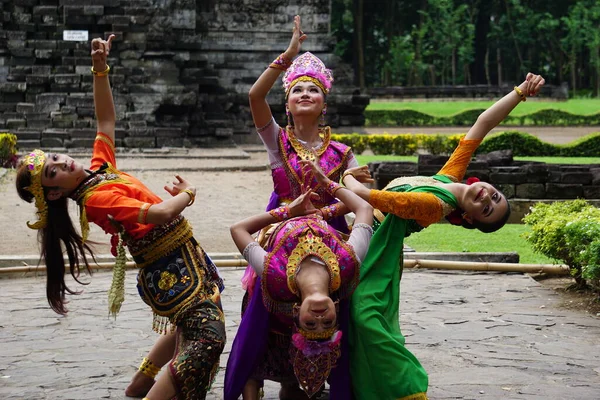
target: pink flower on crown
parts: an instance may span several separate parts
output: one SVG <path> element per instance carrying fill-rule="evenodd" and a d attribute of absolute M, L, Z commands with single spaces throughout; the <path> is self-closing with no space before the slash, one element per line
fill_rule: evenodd
<path fill-rule="evenodd" d="M 332 70 L 326 68 L 323 62 L 316 56 L 309 52 L 306 52 L 295 59 L 292 64 L 287 70 L 283 77 L 283 86 L 287 97 L 291 88 L 299 81 L 312 81 L 323 90 L 324 94 L 328 94 L 331 88 L 333 80 Z"/>

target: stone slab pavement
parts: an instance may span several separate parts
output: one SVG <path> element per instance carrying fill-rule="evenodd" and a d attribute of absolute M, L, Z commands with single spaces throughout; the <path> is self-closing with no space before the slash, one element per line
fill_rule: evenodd
<path fill-rule="evenodd" d="M 407 346 L 420 360 L 430 375 L 430 399 L 562 399 L 595 400 L 600 398 L 600 319 L 561 308 L 559 296 L 526 275 L 516 274 L 417 271 L 407 270 L 402 281 L 401 320 Z M 135 271 L 127 271 L 126 298 L 117 320 L 107 317 L 107 292 L 112 277 L 108 271 L 95 273 L 79 296 L 70 296 L 69 315 L 62 318 L 51 311 L 45 299 L 45 281 L 43 277 L 0 279 L 0 399 L 49 399 L 64 400 L 103 399 L 125 399 L 124 390 L 140 362 L 157 337 L 151 330 L 151 311 L 138 297 L 135 286 Z M 223 296 L 227 325 L 228 344 L 221 358 L 221 371 L 207 399 L 221 399 L 225 364 L 241 317 L 239 313 L 242 294 L 240 279 L 244 270 L 237 268 L 221 268 L 227 286 Z M 267 400 L 278 399 L 278 385 L 268 382 L 264 396 Z"/>

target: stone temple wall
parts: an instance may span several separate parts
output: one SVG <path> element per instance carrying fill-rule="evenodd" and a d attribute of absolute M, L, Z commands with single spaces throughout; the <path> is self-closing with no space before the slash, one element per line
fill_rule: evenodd
<path fill-rule="evenodd" d="M 351 86 L 351 71 L 348 66 L 337 64 L 332 52 L 334 43 L 330 35 L 329 0 L 86 0 L 0 0 L 0 132 L 6 131 L 17 134 L 19 148 L 44 147 L 89 147 L 95 135 L 90 50 L 90 39 L 116 33 L 109 60 L 113 90 L 117 112 L 117 145 L 128 147 L 199 146 L 256 140 L 248 106 L 247 93 L 251 85 L 273 59 L 288 46 L 293 16 L 299 13 L 303 18 L 303 30 L 310 35 L 302 48 L 318 55 L 333 69 L 336 80 L 333 93 L 328 98 L 328 121 L 332 126 L 364 124 L 363 111 L 370 99 Z M 278 82 L 268 98 L 279 123 L 284 123 L 283 93 Z M 89 41 L 63 41 L 63 30 L 85 30 L 89 32 Z"/>

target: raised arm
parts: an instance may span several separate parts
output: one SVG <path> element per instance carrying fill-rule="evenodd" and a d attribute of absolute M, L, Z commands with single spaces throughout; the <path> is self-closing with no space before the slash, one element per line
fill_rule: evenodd
<path fill-rule="evenodd" d="M 294 22 L 293 35 L 287 50 L 274 62 L 264 71 L 249 91 L 249 100 L 251 111 L 255 125 L 258 128 L 265 126 L 272 120 L 272 113 L 266 98 L 270 90 L 282 72 L 290 65 L 292 60 L 299 53 L 301 45 L 307 36 L 303 34 L 300 28 L 300 17 L 295 15 Z"/>
<path fill-rule="evenodd" d="M 111 44 L 115 36 L 111 34 L 107 41 L 99 38 L 92 40 L 91 48 L 91 52 L 93 67 L 93 89 L 94 103 L 97 122 L 97 130 L 107 135 L 114 143 L 115 139 L 115 130 L 116 116 L 112 93 L 108 76 L 109 71 L 109 67 L 107 63 L 107 58 L 110 52 Z"/>
<path fill-rule="evenodd" d="M 465 137 L 466 140 L 481 140 L 506 117 L 521 101 L 525 101 L 526 97 L 536 95 L 544 84 L 545 80 L 542 76 L 528 73 L 525 81 L 514 90 L 509 93 L 495 103 L 480 115 Z"/>

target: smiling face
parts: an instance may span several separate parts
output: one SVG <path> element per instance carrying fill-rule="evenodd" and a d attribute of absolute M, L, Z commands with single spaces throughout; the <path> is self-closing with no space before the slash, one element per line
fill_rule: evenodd
<path fill-rule="evenodd" d="M 310 116 L 317 118 L 320 116 L 325 106 L 325 96 L 319 87 L 312 82 L 306 81 L 300 81 L 291 88 L 287 101 L 290 112 L 294 118 L 306 116 Z"/>
<path fill-rule="evenodd" d="M 81 164 L 64 154 L 52 153 L 46 153 L 46 161 L 42 170 L 41 181 L 43 187 L 60 190 L 63 194 L 67 194 L 74 190 L 87 175 L 87 173 Z M 51 196 L 49 193 L 48 198 L 52 200 Z"/>
<path fill-rule="evenodd" d="M 312 295 L 305 298 L 301 304 L 298 318 L 300 327 L 304 330 L 319 333 L 324 331 L 334 326 L 337 321 L 337 317 L 335 304 L 329 296 L 319 295 Z"/>
<path fill-rule="evenodd" d="M 467 214 L 467 220 L 476 221 L 485 224 L 493 224 L 504 218 L 509 208 L 508 202 L 502 193 L 488 183 L 484 182 L 476 182 L 469 186 L 464 195 L 459 205 Z"/>

